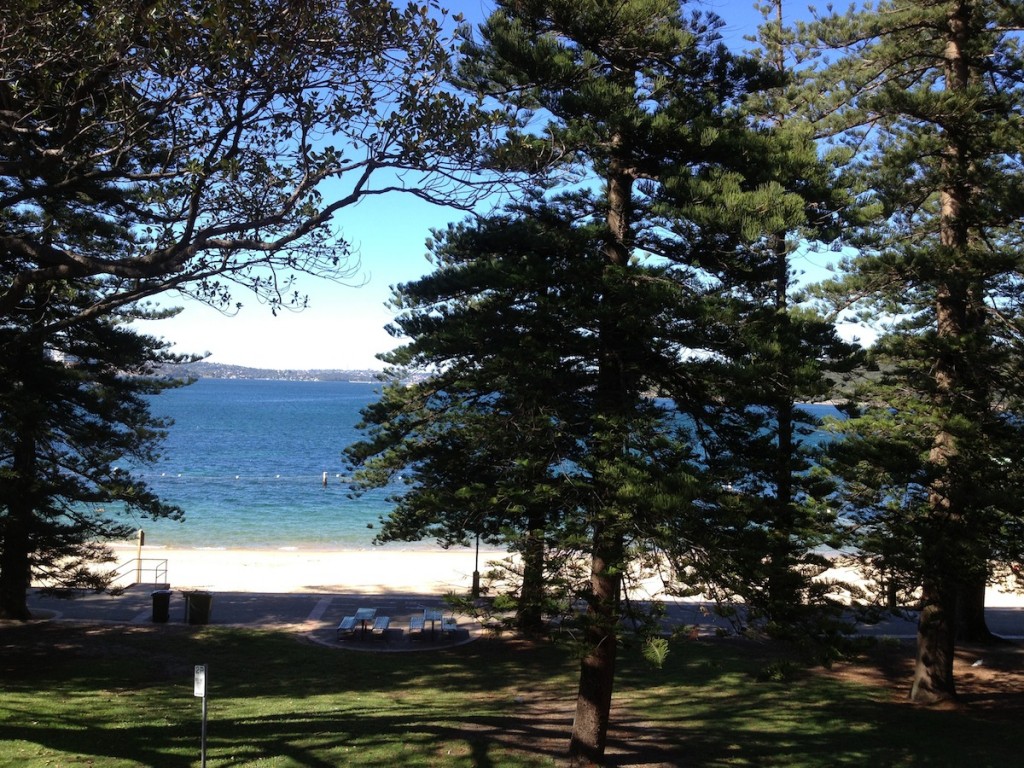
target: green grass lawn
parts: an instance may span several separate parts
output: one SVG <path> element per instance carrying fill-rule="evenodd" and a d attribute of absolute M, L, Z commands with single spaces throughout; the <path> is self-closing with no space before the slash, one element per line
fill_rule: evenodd
<path fill-rule="evenodd" d="M 573 713 L 577 667 L 569 651 L 549 643 L 528 643 L 505 637 L 432 652 L 372 654 L 323 647 L 282 634 L 208 626 L 93 626 L 47 623 L 0 628 L 0 766 L 155 766 L 171 768 L 199 765 L 201 701 L 193 696 L 194 665 L 208 663 L 208 766 L 473 766 L 477 768 L 556 766 L 564 754 Z M 762 671 L 772 663 L 771 648 L 735 640 L 675 644 L 663 669 L 650 668 L 633 649 L 623 650 L 614 705 L 609 764 L 619 766 L 1010 766 L 1020 764 L 1024 735 L 1018 721 L 987 712 L 915 709 L 899 700 L 891 689 L 852 684 L 808 671 L 783 681 L 763 681 Z"/>

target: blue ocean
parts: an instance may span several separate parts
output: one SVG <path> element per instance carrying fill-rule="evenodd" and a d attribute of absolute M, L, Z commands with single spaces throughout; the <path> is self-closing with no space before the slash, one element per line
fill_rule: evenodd
<path fill-rule="evenodd" d="M 202 378 L 190 386 L 164 392 L 152 400 L 153 414 L 174 419 L 159 462 L 137 473 L 166 501 L 181 506 L 187 515 L 184 521 L 133 520 L 145 533 L 148 546 L 222 548 L 369 549 L 380 519 L 393 508 L 386 498 L 397 489 L 372 490 L 354 499 L 349 488 L 342 451 L 362 436 L 357 428 L 361 409 L 379 397 L 379 383 L 224 379 Z M 387 546 L 402 549 L 436 546 L 430 541 L 421 543 L 395 543 Z M 827 406 L 812 406 L 809 410 L 820 416 L 837 411 Z"/>
<path fill-rule="evenodd" d="M 174 419 L 159 462 L 138 473 L 165 501 L 182 506 L 187 516 L 183 522 L 139 520 L 149 546 L 357 549 L 370 548 L 378 518 L 390 510 L 386 491 L 372 491 L 356 499 L 350 498 L 341 451 L 361 436 L 356 428 L 362 408 L 380 395 L 378 383 L 219 379 L 202 378 L 190 386 L 164 392 L 152 400 L 153 414 Z"/>

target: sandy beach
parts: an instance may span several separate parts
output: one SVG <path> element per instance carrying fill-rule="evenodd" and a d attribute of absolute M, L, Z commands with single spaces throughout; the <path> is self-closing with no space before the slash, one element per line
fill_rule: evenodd
<path fill-rule="evenodd" d="M 143 546 L 141 583 L 168 583 L 173 590 L 196 590 L 228 592 L 275 593 L 413 594 L 442 595 L 452 592 L 467 594 L 471 588 L 476 554 L 472 548 L 444 550 L 439 548 L 350 550 L 187 548 Z M 116 564 L 122 564 L 122 583 L 135 582 L 137 546 L 128 544 L 112 545 Z M 504 560 L 508 554 L 499 550 L 480 548 L 479 569 L 484 579 L 491 568 L 488 562 Z M 660 579 L 646 581 L 634 597 L 644 599 L 660 592 Z"/>
<path fill-rule="evenodd" d="M 166 567 L 166 581 L 173 589 L 268 593 L 339 592 L 365 594 L 385 594 L 395 592 L 442 595 L 450 591 L 467 592 L 471 587 L 475 555 L 472 549 L 445 550 L 439 549 L 396 550 L 390 549 L 348 551 L 237 549 L 194 549 L 153 547 L 147 546 L 142 549 L 143 583 L 159 582 Z M 117 564 L 135 560 L 137 549 L 132 545 L 114 546 Z M 480 552 L 480 571 L 486 571 L 486 560 L 500 558 L 501 552 Z"/>
<path fill-rule="evenodd" d="M 175 590 L 203 590 L 224 592 L 385 594 L 396 593 L 443 595 L 450 592 L 466 593 L 470 590 L 475 557 L 473 549 L 382 549 L 342 551 L 330 550 L 196 548 L 170 548 L 145 546 L 142 550 L 143 583 L 164 582 L 153 575 L 166 573 L 166 582 Z M 987 593 L 986 604 L 991 607 L 1024 607 L 1024 595 L 991 586 Z M 117 563 L 135 562 L 137 546 L 124 544 L 113 546 Z M 486 574 L 488 561 L 505 557 L 501 551 L 481 549 L 479 564 L 480 571 Z M 845 581 L 859 581 L 857 574 L 846 566 L 830 572 L 825 576 Z M 655 582 L 647 582 L 643 591 L 649 596 L 659 591 Z"/>

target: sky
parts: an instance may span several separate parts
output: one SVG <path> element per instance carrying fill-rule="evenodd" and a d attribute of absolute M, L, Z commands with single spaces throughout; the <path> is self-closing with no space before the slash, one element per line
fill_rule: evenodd
<path fill-rule="evenodd" d="M 301 312 L 279 311 L 276 316 L 252 296 L 239 292 L 234 298 L 244 306 L 231 317 L 198 302 L 166 297 L 161 303 L 184 308 L 174 319 L 144 322 L 138 330 L 171 342 L 176 353 L 207 354 L 210 362 L 274 369 L 382 369 L 376 356 L 402 343 L 385 332 L 393 314 L 385 307 L 394 285 L 415 280 L 431 271 L 425 243 L 431 230 L 464 218 L 460 212 L 433 206 L 410 195 L 393 195 L 368 199 L 342 210 L 334 222 L 356 251 L 359 263 L 350 285 L 341 285 L 301 275 L 297 289 L 309 296 L 309 307 Z M 722 33 L 733 50 L 751 47 L 741 37 L 753 33 L 761 17 L 748 0 L 707 0 L 698 6 L 717 12 L 727 23 Z M 445 3 L 441 3 L 463 14 L 468 22 L 482 21 L 492 5 L 482 0 L 461 0 Z M 805 254 L 794 267 L 818 275 L 827 264 L 836 260 L 835 254 Z"/>

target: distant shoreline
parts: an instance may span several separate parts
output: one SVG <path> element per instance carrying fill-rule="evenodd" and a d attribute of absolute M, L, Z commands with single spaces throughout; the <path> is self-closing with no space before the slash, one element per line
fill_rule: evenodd
<path fill-rule="evenodd" d="M 202 361 L 164 367 L 163 372 L 168 375 L 179 377 L 191 376 L 202 379 L 274 381 L 344 382 L 358 384 L 382 384 L 384 375 L 383 371 L 374 369 L 279 369 L 257 368 L 231 364 L 213 363 Z M 821 405 L 839 407 L 847 404 L 850 400 L 843 398 L 830 398 L 825 400 L 797 403 L 797 406 Z M 409 380 L 414 381 L 418 378 L 414 374 Z"/>
<path fill-rule="evenodd" d="M 249 367 L 231 364 L 214 363 L 201 361 L 200 362 L 166 366 L 162 372 L 167 375 L 178 377 L 190 377 L 216 379 L 294 381 L 325 381 L 376 384 L 381 382 L 382 371 L 373 369 L 278 369 Z"/>

